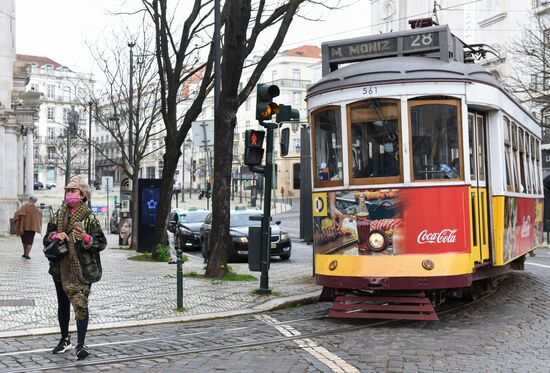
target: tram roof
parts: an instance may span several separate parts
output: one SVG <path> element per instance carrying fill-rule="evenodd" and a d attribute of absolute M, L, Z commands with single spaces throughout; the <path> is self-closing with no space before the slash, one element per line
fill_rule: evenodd
<path fill-rule="evenodd" d="M 422 81 L 445 80 L 476 81 L 502 88 L 501 84 L 486 70 L 478 64 L 452 61 L 448 62 L 433 58 L 425 57 L 410 57 L 392 57 L 355 63 L 341 68 L 326 75 L 316 83 L 311 86 L 308 91 L 308 96 L 336 89 L 340 89 L 344 86 L 368 85 L 404 81 Z"/>

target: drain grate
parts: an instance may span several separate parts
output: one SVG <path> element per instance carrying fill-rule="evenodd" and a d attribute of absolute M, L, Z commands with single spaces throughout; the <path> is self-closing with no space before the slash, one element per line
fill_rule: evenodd
<path fill-rule="evenodd" d="M 34 299 L 0 299 L 0 307 L 31 307 L 35 306 L 35 304 Z"/>

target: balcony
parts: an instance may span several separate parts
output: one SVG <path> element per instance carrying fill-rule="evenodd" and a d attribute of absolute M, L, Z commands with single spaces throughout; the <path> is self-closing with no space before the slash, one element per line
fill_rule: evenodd
<path fill-rule="evenodd" d="M 282 88 L 306 89 L 309 84 L 312 82 L 305 80 L 283 79 L 279 79 L 274 81 L 270 84 L 274 84 Z"/>

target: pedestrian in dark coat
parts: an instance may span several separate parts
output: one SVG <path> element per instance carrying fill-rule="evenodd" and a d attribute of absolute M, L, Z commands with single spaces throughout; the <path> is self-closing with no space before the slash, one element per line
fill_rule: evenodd
<path fill-rule="evenodd" d="M 72 347 L 68 330 L 70 314 L 70 305 L 72 304 L 77 325 L 78 341 L 76 348 L 76 355 L 79 360 L 85 359 L 89 354 L 88 350 L 84 343 L 87 330 L 89 317 L 88 310 L 88 299 L 90 292 L 91 284 L 100 280 L 102 273 L 100 253 L 106 246 L 106 239 L 98 221 L 86 204 L 91 195 L 91 191 L 87 183 L 80 179 L 74 177 L 66 187 L 65 204 L 54 215 L 48 226 L 44 241 L 45 246 L 57 239 L 68 248 L 68 254 L 57 260 L 50 262 L 49 272 L 53 278 L 57 294 L 58 304 L 58 317 L 61 333 L 61 338 L 58 345 L 51 352 L 55 354 L 69 351 Z"/>
<path fill-rule="evenodd" d="M 22 257 L 26 259 L 31 259 L 29 255 L 33 245 L 35 233 L 41 233 L 42 229 L 42 223 L 40 211 L 38 209 L 35 205 L 37 198 L 33 196 L 29 196 L 29 202 L 16 211 L 14 218 L 16 221 L 16 234 L 21 237 L 24 252 Z"/>

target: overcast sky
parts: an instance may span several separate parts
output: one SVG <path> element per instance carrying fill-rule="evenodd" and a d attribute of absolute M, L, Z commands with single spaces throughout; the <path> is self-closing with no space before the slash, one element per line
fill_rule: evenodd
<path fill-rule="evenodd" d="M 108 14 L 133 7 L 140 0 L 16 0 L 16 45 L 17 53 L 50 57 L 57 62 L 77 71 L 90 72 L 93 64 L 86 42 L 95 43 L 101 39 L 101 33 L 114 28 L 121 22 L 120 17 Z M 366 0 L 343 0 L 348 2 L 348 7 L 332 11 L 306 9 L 308 18 L 323 18 L 323 22 L 311 22 L 297 17 L 293 22 L 282 49 L 293 48 L 303 44 L 320 44 L 325 41 L 360 36 L 368 34 L 370 19 L 369 6 L 370 2 Z M 125 20 L 126 24 L 132 25 L 133 20 Z"/>

